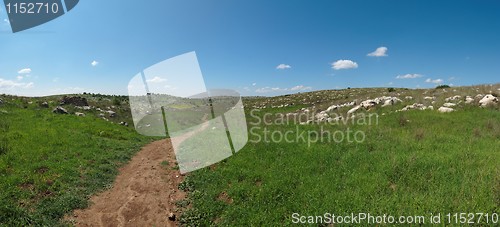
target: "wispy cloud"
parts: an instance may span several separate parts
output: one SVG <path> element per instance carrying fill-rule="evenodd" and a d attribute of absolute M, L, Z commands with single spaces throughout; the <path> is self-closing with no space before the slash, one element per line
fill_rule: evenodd
<path fill-rule="evenodd" d="M 7 19 L 2 20 L 7 24 L 10 25 L 10 21 Z"/>
<path fill-rule="evenodd" d="M 286 64 L 280 64 L 275 68 L 278 69 L 282 70 L 286 69 L 290 69 L 292 67 L 290 65 Z"/>
<path fill-rule="evenodd" d="M 425 80 L 425 82 L 430 83 L 439 84 L 443 83 L 443 80 L 441 79 L 437 79 L 431 80 L 433 79 L 429 78 Z"/>
<path fill-rule="evenodd" d="M 256 83 L 252 83 L 252 86 L 256 86 L 258 84 Z"/>
<path fill-rule="evenodd" d="M 94 67 L 98 65 L 100 63 L 95 60 L 94 59 L 91 63 L 92 66 Z"/>
<path fill-rule="evenodd" d="M 311 87 L 302 85 L 298 85 L 291 88 L 270 87 L 266 87 L 260 88 L 255 90 L 256 93 L 267 93 L 276 92 L 295 91 L 303 91 L 310 90 L 313 88 Z"/>
<path fill-rule="evenodd" d="M 21 76 L 23 75 L 19 75 L 15 78 L 20 81 L 21 80 L 25 77 Z"/>
<path fill-rule="evenodd" d="M 287 88 L 273 87 L 262 87 L 264 88 L 259 88 L 254 92 L 259 93 L 265 93 L 274 92 L 285 91 L 289 90 Z"/>
<path fill-rule="evenodd" d="M 413 79 L 422 77 L 424 75 L 418 74 L 407 74 L 403 75 L 400 75 L 396 76 L 396 79 Z"/>
<path fill-rule="evenodd" d="M 302 85 L 298 85 L 298 86 L 293 87 L 289 90 L 294 91 L 299 91 L 310 90 L 313 88 L 311 87 Z"/>
<path fill-rule="evenodd" d="M 378 47 L 375 51 L 367 54 L 367 56 L 374 57 L 383 57 L 388 56 L 387 54 L 388 48 L 386 47 Z"/>
<path fill-rule="evenodd" d="M 156 76 L 152 78 L 147 80 L 146 81 L 150 83 L 161 83 L 167 81 L 167 79 L 159 77 L 160 76 Z"/>
<path fill-rule="evenodd" d="M 34 83 L 32 82 L 26 83 L 22 83 L 10 80 L 7 80 L 0 78 L 0 89 L 7 89 L 20 88 L 29 89 L 27 88 L 32 88 L 34 87 Z"/>
<path fill-rule="evenodd" d="M 60 88 L 52 89 L 51 92 L 55 94 L 72 94 L 77 93 L 88 92 L 90 91 L 84 88 L 78 87 L 66 87 L 64 88 Z"/>
<path fill-rule="evenodd" d="M 351 69 L 358 68 L 358 64 L 356 62 L 349 60 L 342 60 L 342 59 L 332 63 L 332 68 L 336 70 L 347 69 Z"/>
<path fill-rule="evenodd" d="M 32 72 L 31 68 L 25 68 L 20 70 L 19 69 L 18 74 L 28 74 Z"/>

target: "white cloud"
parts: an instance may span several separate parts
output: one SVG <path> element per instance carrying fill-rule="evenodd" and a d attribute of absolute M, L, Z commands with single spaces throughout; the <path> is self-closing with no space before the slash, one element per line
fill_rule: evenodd
<path fill-rule="evenodd" d="M 443 83 L 443 80 L 441 79 L 437 79 L 433 80 L 430 78 L 429 78 L 425 80 L 425 82 L 430 83 L 439 84 Z"/>
<path fill-rule="evenodd" d="M 0 89 L 7 89 L 20 88 L 24 88 L 26 89 L 34 87 L 34 83 L 33 82 L 25 83 L 16 82 L 11 80 L 5 80 L 1 78 L 0 79 Z"/>
<path fill-rule="evenodd" d="M 376 57 L 382 57 L 389 56 L 386 53 L 388 49 L 387 47 L 378 47 L 375 51 L 368 54 L 367 55 L 367 56 Z"/>
<path fill-rule="evenodd" d="M 19 69 L 18 74 L 28 74 L 32 72 L 33 71 L 29 68 L 25 68 L 20 70 Z"/>
<path fill-rule="evenodd" d="M 17 80 L 22 80 L 24 77 L 21 75 L 19 75 L 15 78 L 17 78 Z"/>
<path fill-rule="evenodd" d="M 54 94 L 72 94 L 86 92 L 84 91 L 88 92 L 90 91 L 84 88 L 78 87 L 67 87 L 63 88 L 59 88 L 53 89 L 50 91 Z"/>
<path fill-rule="evenodd" d="M 413 79 L 422 77 L 424 75 L 416 74 L 407 74 L 403 75 L 399 75 L 395 78 L 398 79 Z"/>
<path fill-rule="evenodd" d="M 98 65 L 100 63 L 95 60 L 91 62 L 91 65 L 94 67 Z"/>
<path fill-rule="evenodd" d="M 156 76 L 151 79 L 146 80 L 147 82 L 154 83 L 161 83 L 166 81 L 168 80 L 163 78 Z"/>
<path fill-rule="evenodd" d="M 303 85 L 299 85 L 294 87 L 293 87 L 289 90 L 294 91 L 299 91 L 310 90 L 313 88 L 308 86 L 307 87 Z"/>
<path fill-rule="evenodd" d="M 268 87 L 262 87 L 264 88 L 259 88 L 254 92 L 261 93 L 277 92 L 280 91 L 285 91 L 289 90 L 287 88 L 283 88 L 275 87 L 274 88 Z"/>
<path fill-rule="evenodd" d="M 265 93 L 276 92 L 295 91 L 303 91 L 310 90 L 313 88 L 311 87 L 302 85 L 298 85 L 291 88 L 270 87 L 265 87 L 255 90 L 256 93 Z"/>
<path fill-rule="evenodd" d="M 345 69 L 349 69 L 358 68 L 358 64 L 357 63 L 350 60 L 339 60 L 333 63 L 332 64 L 332 68 L 336 70 Z"/>
<path fill-rule="evenodd" d="M 290 65 L 284 64 L 280 64 L 275 68 L 278 69 L 282 69 L 280 70 L 289 69 L 292 67 Z"/>
<path fill-rule="evenodd" d="M 3 21 L 7 24 L 10 25 L 10 23 L 8 19 L 4 19 Z"/>
<path fill-rule="evenodd" d="M 53 82 L 55 83 L 59 81 L 59 78 L 57 77 L 55 78 L 53 78 L 52 81 Z"/>
<path fill-rule="evenodd" d="M 256 83 L 252 83 L 252 86 L 256 86 L 258 84 Z"/>

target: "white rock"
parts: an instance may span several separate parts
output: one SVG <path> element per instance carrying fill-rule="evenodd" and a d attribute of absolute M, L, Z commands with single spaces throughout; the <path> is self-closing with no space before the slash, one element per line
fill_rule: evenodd
<path fill-rule="evenodd" d="M 465 99 L 465 103 L 468 104 L 475 102 L 474 101 L 474 100 L 471 96 L 467 96 Z"/>
<path fill-rule="evenodd" d="M 447 107 L 440 107 L 438 110 L 439 112 L 444 113 L 453 112 L 454 110 L 454 109 Z"/>
<path fill-rule="evenodd" d="M 444 103 L 443 106 L 446 107 L 453 107 L 457 105 L 453 103 L 452 103 Z"/>
<path fill-rule="evenodd" d="M 351 109 L 347 112 L 348 116 L 350 114 L 352 114 L 358 110 L 361 106 L 362 105 L 359 105 Z"/>
<path fill-rule="evenodd" d="M 327 112 L 333 111 L 334 110 L 338 108 L 340 106 L 335 105 L 331 105 L 333 106 L 328 107 L 326 111 Z"/>
<path fill-rule="evenodd" d="M 460 99 L 462 97 L 460 95 L 456 95 L 445 99 L 445 102 L 455 101 Z"/>
<path fill-rule="evenodd" d="M 490 105 L 492 105 L 498 103 L 498 98 L 490 94 L 486 95 L 479 101 L 480 106 L 483 107 Z"/>

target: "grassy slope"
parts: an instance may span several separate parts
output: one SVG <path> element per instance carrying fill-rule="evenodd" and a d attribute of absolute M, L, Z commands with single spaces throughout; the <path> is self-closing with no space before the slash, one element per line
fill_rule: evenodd
<path fill-rule="evenodd" d="M 369 212 L 376 215 L 388 214 L 395 215 L 427 215 L 438 212 L 500 212 L 500 113 L 497 109 L 462 106 L 458 112 L 443 114 L 433 111 L 414 111 L 392 113 L 380 117 L 378 126 L 354 125 L 325 126 L 324 130 L 346 129 L 361 130 L 366 133 L 366 141 L 362 143 L 316 143 L 309 147 L 304 143 L 249 143 L 236 155 L 212 167 L 193 172 L 187 179 L 182 188 L 191 191 L 189 200 L 193 205 L 182 217 L 181 222 L 185 224 L 252 225 L 274 225 L 291 224 L 291 213 L 298 212 L 305 215 L 321 215 L 327 212 L 347 215 L 352 212 Z M 272 130 L 296 130 L 296 124 L 267 127 Z M 300 130 L 319 131 L 320 125 L 299 125 Z M 259 114 L 280 112 L 285 113 L 291 109 L 269 109 Z M 401 104 L 391 109 L 401 109 Z M 388 110 L 378 109 L 379 114 Z"/>
<path fill-rule="evenodd" d="M 16 226 L 35 225 L 57 225 L 63 215 L 73 209 L 85 207 L 89 195 L 110 186 L 119 166 L 128 161 L 132 155 L 152 139 L 139 136 L 133 129 L 107 122 L 88 113 L 86 117 L 78 117 L 74 115 L 62 115 L 52 114 L 51 109 L 41 109 L 35 104 L 28 105 L 25 101 L 17 100 L 12 101 L 9 96 L 3 100 L 10 102 L 0 107 L 0 225 Z"/>

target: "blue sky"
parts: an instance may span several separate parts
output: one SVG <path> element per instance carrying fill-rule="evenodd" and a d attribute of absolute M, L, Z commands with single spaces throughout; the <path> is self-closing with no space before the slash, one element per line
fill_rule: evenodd
<path fill-rule="evenodd" d="M 496 1 L 296 1 L 291 0 L 255 1 L 211 0 L 153 1 L 83 0 L 67 14 L 43 25 L 14 34 L 10 31 L 5 8 L 1 7 L 0 16 L 0 93 L 36 96 L 64 93 L 96 92 L 110 94 L 126 94 L 128 81 L 140 71 L 163 60 L 192 51 L 196 52 L 207 88 L 230 88 L 238 90 L 244 95 L 275 95 L 304 91 L 353 87 L 433 87 L 439 84 L 468 85 L 500 82 L 500 2 Z"/>

